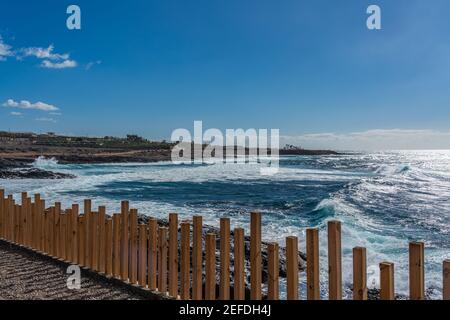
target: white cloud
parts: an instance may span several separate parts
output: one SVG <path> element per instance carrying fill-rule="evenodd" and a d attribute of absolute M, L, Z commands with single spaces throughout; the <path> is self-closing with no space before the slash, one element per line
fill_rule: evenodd
<path fill-rule="evenodd" d="M 12 100 L 14 99 L 9 99 L 2 105 L 5 107 L 17 108 L 24 109 L 31 109 L 45 111 L 56 111 L 60 109 L 56 107 L 56 106 L 41 102 L 31 103 L 30 101 L 24 100 L 23 100 L 19 102 Z"/>
<path fill-rule="evenodd" d="M 48 60 L 44 60 L 41 64 L 41 67 L 45 68 L 56 69 L 73 68 L 77 66 L 77 62 L 73 60 L 65 60 L 62 62 L 52 62 Z"/>
<path fill-rule="evenodd" d="M 50 115 L 60 116 L 63 114 L 60 112 L 49 112 Z"/>
<path fill-rule="evenodd" d="M 4 61 L 9 57 L 13 56 L 15 54 L 11 51 L 12 47 L 11 46 L 3 42 L 3 40 L 1 36 L 0 37 L 0 61 Z"/>
<path fill-rule="evenodd" d="M 343 133 L 326 133 L 306 134 L 295 136 L 280 136 L 280 145 L 289 144 L 297 145 L 306 148 L 345 150 L 384 150 L 407 149 L 450 149 L 450 132 L 445 132 L 433 130 L 381 129 L 376 129 L 359 132 Z"/>
<path fill-rule="evenodd" d="M 34 47 L 24 48 L 20 50 L 23 54 L 23 56 L 33 56 L 40 59 L 59 60 L 65 60 L 69 59 L 69 54 L 63 54 L 53 53 L 54 47 L 55 46 L 51 45 L 47 48 L 38 47 Z"/>
<path fill-rule="evenodd" d="M 96 60 L 98 61 L 92 61 L 88 63 L 87 63 L 85 68 L 86 70 L 90 70 L 94 65 L 99 65 L 103 62 L 100 60 Z"/>
<path fill-rule="evenodd" d="M 20 112 L 10 112 L 10 115 L 15 116 L 21 116 L 24 115 Z"/>
<path fill-rule="evenodd" d="M 37 118 L 34 120 L 38 121 L 47 122 L 51 122 L 56 123 L 57 121 L 55 119 L 51 118 L 41 117 L 42 118 Z"/>

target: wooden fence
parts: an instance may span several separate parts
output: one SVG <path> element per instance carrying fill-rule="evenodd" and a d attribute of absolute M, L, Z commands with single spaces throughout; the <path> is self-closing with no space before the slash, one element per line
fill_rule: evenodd
<path fill-rule="evenodd" d="M 203 224 L 201 216 L 194 216 L 192 221 L 178 221 L 178 214 L 169 214 L 169 227 L 159 226 L 156 219 L 150 218 L 146 224 L 138 224 L 138 210 L 130 209 L 128 201 L 121 201 L 121 212 L 108 217 L 105 207 L 101 206 L 96 211 L 92 211 L 91 200 L 85 200 L 82 215 L 77 203 L 64 210 L 58 202 L 46 208 L 45 201 L 36 193 L 32 199 L 24 192 L 21 196 L 21 204 L 17 204 L 12 195 L 5 196 L 4 190 L 0 190 L 0 238 L 4 240 L 59 259 L 85 267 L 102 274 L 176 298 L 199 300 L 229 299 L 242 300 L 246 298 L 245 277 L 245 230 L 237 227 L 231 234 L 229 218 L 220 219 L 219 253 L 216 257 L 216 234 L 210 233 L 203 237 Z M 252 212 L 250 227 L 250 298 L 256 300 L 263 299 L 262 290 L 264 285 L 267 290 L 267 299 L 279 299 L 279 268 L 280 252 L 278 243 L 269 243 L 267 247 L 267 280 L 263 283 L 262 270 L 261 213 Z M 342 275 L 341 223 L 337 221 L 328 221 L 328 299 L 338 300 L 342 298 L 343 287 Z M 320 300 L 319 273 L 319 229 L 312 228 L 306 231 L 306 266 L 307 300 Z M 409 277 L 410 299 L 425 299 L 424 270 L 424 243 L 412 242 L 409 246 Z M 298 237 L 286 237 L 286 298 L 292 300 L 299 299 L 299 272 Z M 353 299 L 363 300 L 368 298 L 366 263 L 366 248 L 356 246 L 353 250 Z M 387 300 L 395 299 L 394 275 L 394 264 L 387 262 L 380 262 L 380 299 Z M 443 299 L 450 300 L 450 259 L 443 262 Z M 216 260 L 219 261 L 220 282 L 216 283 Z M 234 262 L 232 267 L 230 256 L 232 238 L 234 251 Z"/>

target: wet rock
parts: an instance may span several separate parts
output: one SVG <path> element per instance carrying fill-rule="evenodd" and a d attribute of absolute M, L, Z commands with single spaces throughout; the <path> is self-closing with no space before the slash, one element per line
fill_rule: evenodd
<path fill-rule="evenodd" d="M 19 169 L 0 170 L 0 179 L 68 179 L 75 178 L 75 176 L 71 174 L 62 173 L 43 170 L 35 168 L 23 168 Z"/>

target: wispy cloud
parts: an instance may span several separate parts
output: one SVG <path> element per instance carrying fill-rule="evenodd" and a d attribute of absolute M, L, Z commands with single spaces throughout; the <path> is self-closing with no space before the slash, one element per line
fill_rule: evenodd
<path fill-rule="evenodd" d="M 19 116 L 19 117 L 23 115 L 21 112 L 10 112 L 10 115 L 15 116 Z"/>
<path fill-rule="evenodd" d="M 45 111 L 56 111 L 60 110 L 56 106 L 49 104 L 41 102 L 31 103 L 32 102 L 26 100 L 22 100 L 19 102 L 12 99 L 8 99 L 7 101 L 3 103 L 4 108 L 5 107 L 15 108 L 26 109 L 31 109 Z"/>
<path fill-rule="evenodd" d="M 73 68 L 77 66 L 77 62 L 73 60 L 65 60 L 61 62 L 53 62 L 48 60 L 44 60 L 41 64 L 40 66 L 46 68 L 54 69 L 58 69 Z"/>
<path fill-rule="evenodd" d="M 46 122 L 50 122 L 54 123 L 58 122 L 56 120 L 52 118 L 41 117 L 39 118 L 34 119 L 37 121 Z"/>
<path fill-rule="evenodd" d="M 70 55 L 66 53 L 64 54 L 53 53 L 54 47 L 55 46 L 51 45 L 50 46 L 46 48 L 38 47 L 33 47 L 25 48 L 21 49 L 22 55 L 23 53 L 22 57 L 33 56 L 40 59 L 59 60 L 64 60 L 69 59 Z"/>
<path fill-rule="evenodd" d="M 13 51 L 11 50 L 12 48 L 11 46 L 5 43 L 4 42 L 0 34 L 0 61 L 4 61 L 8 58 L 6 57 L 10 57 L 14 55 Z"/>
<path fill-rule="evenodd" d="M 5 61 L 9 57 L 16 57 L 17 60 L 21 61 L 26 58 L 31 57 L 43 60 L 40 66 L 44 68 L 55 69 L 60 69 L 73 68 L 78 65 L 75 60 L 71 59 L 70 54 L 66 53 L 58 53 L 54 52 L 54 45 L 52 44 L 47 47 L 28 47 L 16 49 L 12 49 L 14 48 L 6 43 L 5 44 L 0 34 L 0 61 Z"/>
<path fill-rule="evenodd" d="M 96 60 L 98 61 L 92 61 L 86 64 L 85 68 L 86 70 L 90 70 L 94 65 L 99 65 L 103 62 L 100 60 Z"/>
<path fill-rule="evenodd" d="M 360 132 L 340 133 L 322 133 L 306 134 L 295 136 L 282 136 L 280 139 L 282 144 L 292 144 L 307 148 L 321 148 L 341 150 L 377 150 L 410 149 L 450 149 L 450 132 L 431 130 L 426 129 L 420 130 L 396 129 L 375 129 Z"/>

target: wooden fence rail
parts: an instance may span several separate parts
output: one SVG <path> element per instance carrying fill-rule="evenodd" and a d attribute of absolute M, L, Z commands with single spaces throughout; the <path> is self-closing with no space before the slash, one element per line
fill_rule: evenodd
<path fill-rule="evenodd" d="M 59 201 L 48 207 L 39 193 L 30 198 L 26 192 L 21 193 L 20 205 L 11 195 L 6 195 L 4 190 L 0 189 L 0 239 L 19 245 L 46 255 L 88 268 L 99 273 L 179 299 L 238 300 L 249 298 L 256 300 L 264 298 L 275 300 L 280 298 L 280 259 L 286 260 L 286 298 L 295 300 L 304 295 L 309 300 L 317 300 L 324 296 L 320 289 L 319 268 L 319 230 L 315 228 L 306 229 L 306 292 L 299 292 L 299 239 L 294 236 L 286 237 L 286 250 L 280 250 L 278 242 L 262 245 L 261 212 L 250 213 L 250 230 L 249 257 L 246 257 L 246 236 L 243 228 L 235 228 L 232 232 L 230 218 L 221 218 L 219 233 L 204 234 L 202 216 L 194 216 L 191 221 L 186 220 L 179 223 L 177 213 L 170 213 L 168 226 L 158 224 L 156 218 L 150 218 L 146 224 L 139 222 L 137 209 L 130 209 L 128 201 L 121 201 L 121 212 L 108 215 L 104 206 L 100 206 L 96 211 L 92 211 L 92 200 L 85 199 L 81 213 L 77 203 L 63 210 Z M 342 300 L 342 268 L 341 223 L 337 221 L 328 221 L 328 299 Z M 410 299 L 425 299 L 425 252 L 423 242 L 410 242 L 409 247 L 409 275 Z M 353 299 L 364 300 L 368 298 L 367 279 L 366 248 L 356 246 L 353 250 Z M 394 264 L 384 261 L 380 265 L 380 300 L 395 300 Z M 450 260 L 444 260 L 442 267 L 442 298 L 450 301 Z M 267 257 L 266 265 L 267 277 L 263 278 L 263 252 Z M 250 288 L 246 289 L 246 278 L 250 279 Z M 244 274 L 248 263 L 250 275 Z"/>

